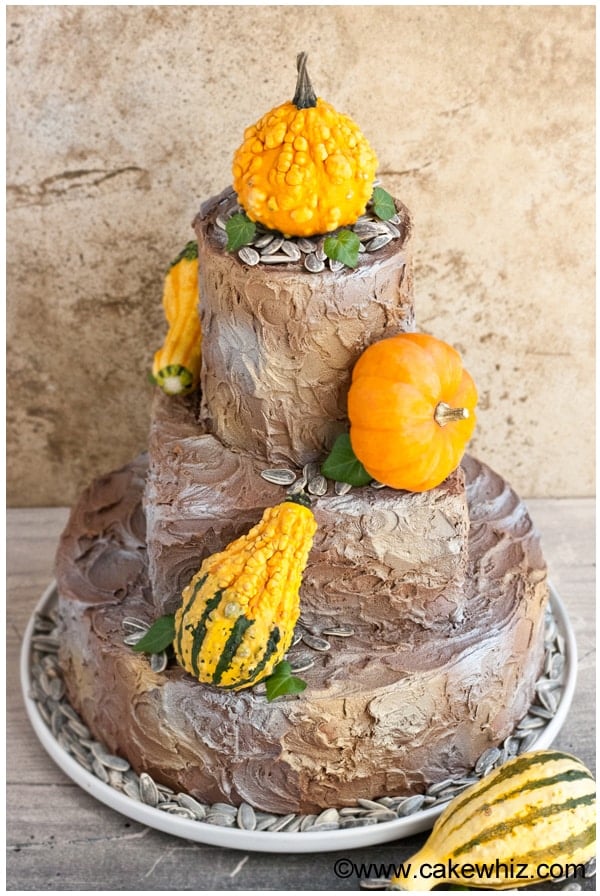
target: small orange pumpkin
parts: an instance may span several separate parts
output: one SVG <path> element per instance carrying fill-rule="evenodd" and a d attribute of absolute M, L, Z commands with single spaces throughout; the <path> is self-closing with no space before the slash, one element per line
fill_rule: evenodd
<path fill-rule="evenodd" d="M 471 376 L 463 367 L 459 353 L 449 345 L 429 335 L 417 333 L 405 333 L 376 342 L 365 350 L 355 365 L 348 397 L 348 414 L 350 422 L 350 441 L 355 455 L 373 478 L 392 488 L 418 492 L 436 487 L 458 467 L 476 423 L 477 390 Z"/>

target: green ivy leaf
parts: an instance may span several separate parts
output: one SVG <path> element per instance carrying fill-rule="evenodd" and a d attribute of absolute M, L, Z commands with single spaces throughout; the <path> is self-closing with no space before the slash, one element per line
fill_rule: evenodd
<path fill-rule="evenodd" d="M 375 187 L 372 194 L 371 203 L 373 211 L 377 217 L 383 220 L 388 220 L 396 214 L 396 209 L 394 201 L 391 195 L 381 187 Z"/>
<path fill-rule="evenodd" d="M 321 468 L 322 475 L 329 479 L 347 483 L 357 487 L 366 485 L 374 479 L 367 471 L 355 455 L 351 445 L 349 434 L 345 433 L 338 436 L 328 457 L 323 464 Z"/>
<path fill-rule="evenodd" d="M 158 618 L 146 633 L 133 647 L 134 650 L 150 654 L 160 653 L 168 647 L 174 640 L 175 634 L 174 614 L 170 614 Z"/>
<path fill-rule="evenodd" d="M 351 230 L 344 229 L 331 236 L 327 237 L 324 241 L 324 251 L 328 258 L 339 261 L 351 268 L 355 268 L 358 262 L 360 242 L 359 237 Z"/>
<path fill-rule="evenodd" d="M 305 690 L 307 683 L 298 677 L 292 675 L 291 663 L 282 660 L 275 668 L 271 675 L 265 680 L 267 700 L 270 702 L 280 696 L 298 694 Z"/>
<path fill-rule="evenodd" d="M 226 247 L 226 251 L 234 252 L 251 242 L 256 233 L 256 224 L 250 220 L 245 213 L 241 212 L 233 215 L 226 221 L 226 231 L 228 239 Z"/>

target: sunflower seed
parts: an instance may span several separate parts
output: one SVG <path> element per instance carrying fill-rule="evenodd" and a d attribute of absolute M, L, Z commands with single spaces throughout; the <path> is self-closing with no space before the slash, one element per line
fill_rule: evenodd
<path fill-rule="evenodd" d="M 315 496 L 323 496 L 327 493 L 328 485 L 327 479 L 323 476 L 319 474 L 308 481 L 307 489 L 309 493 Z"/>
<path fill-rule="evenodd" d="M 104 766 L 95 758 L 92 763 L 92 769 L 94 774 L 104 783 L 108 784 L 109 782 L 108 772 Z"/>
<path fill-rule="evenodd" d="M 301 821 L 300 828 L 301 832 L 305 831 L 311 827 L 314 823 L 317 816 L 314 814 L 310 814 L 303 817 Z"/>
<path fill-rule="evenodd" d="M 211 812 L 210 809 L 205 818 L 205 822 L 212 825 L 227 827 L 232 827 L 235 823 L 235 816 L 226 813 L 218 812 Z"/>
<path fill-rule="evenodd" d="M 238 809 L 237 814 L 237 826 L 241 829 L 250 831 L 255 830 L 257 823 L 256 815 L 253 807 L 246 803 L 242 803 Z"/>
<path fill-rule="evenodd" d="M 449 778 L 435 783 L 429 786 L 426 791 L 426 795 L 431 796 L 436 796 L 454 784 L 454 779 Z"/>
<path fill-rule="evenodd" d="M 297 242 L 296 244 L 302 253 L 307 254 L 314 253 L 317 246 L 316 242 L 314 242 L 307 238 L 298 238 Z"/>
<path fill-rule="evenodd" d="M 584 869 L 584 877 L 589 878 L 595 876 L 596 872 L 596 857 L 593 857 L 585 864 Z"/>
<path fill-rule="evenodd" d="M 260 259 L 259 251 L 247 245 L 239 249 L 238 254 L 238 258 L 243 262 L 249 266 L 254 266 L 259 263 Z"/>
<path fill-rule="evenodd" d="M 561 891 L 582 891 L 582 886 L 578 883 L 576 881 L 572 881 L 567 883 L 561 887 Z"/>
<path fill-rule="evenodd" d="M 61 700 L 65 693 L 65 687 L 62 678 L 54 677 L 51 681 L 49 687 L 49 696 L 53 701 L 57 702 Z"/>
<path fill-rule="evenodd" d="M 366 221 L 363 223 L 358 223 L 352 228 L 354 232 L 361 240 L 365 239 L 367 240 L 375 238 L 383 233 L 382 232 L 378 224 L 373 221 Z"/>
<path fill-rule="evenodd" d="M 315 251 L 315 254 L 318 260 L 325 262 L 327 261 L 327 255 L 324 248 L 324 240 L 318 242 L 319 243 Z"/>
<path fill-rule="evenodd" d="M 557 653 L 553 657 L 550 669 L 550 675 L 551 679 L 555 680 L 560 678 L 564 670 L 565 664 L 565 658 L 563 654 Z"/>
<path fill-rule="evenodd" d="M 378 810 L 374 810 L 366 814 L 363 818 L 370 818 L 374 819 L 378 823 L 388 821 L 397 820 L 397 815 L 393 810 L 384 808 L 380 806 Z"/>
<path fill-rule="evenodd" d="M 132 632 L 131 632 L 123 638 L 123 643 L 128 646 L 134 646 L 145 636 L 146 632 L 141 630 L 137 630 Z"/>
<path fill-rule="evenodd" d="M 377 236 L 366 244 L 366 248 L 368 252 L 372 252 L 384 247 L 392 240 L 392 235 L 388 233 L 389 234 L 381 234 Z"/>
<path fill-rule="evenodd" d="M 323 638 L 313 635 L 308 632 L 303 632 L 302 639 L 305 644 L 312 649 L 321 652 L 326 652 L 330 650 L 331 646 L 330 642 Z"/>
<path fill-rule="evenodd" d="M 134 631 L 139 631 L 146 632 L 149 628 L 149 624 L 146 622 L 135 617 L 128 617 L 123 617 L 122 624 L 123 629 L 133 632 Z"/>
<path fill-rule="evenodd" d="M 265 233 L 258 236 L 252 241 L 252 245 L 257 249 L 263 250 L 272 243 L 274 239 L 274 235 L 271 233 Z"/>
<path fill-rule="evenodd" d="M 339 821 L 339 811 L 335 808 L 329 808 L 322 811 L 316 818 L 315 823 L 320 825 Z"/>
<path fill-rule="evenodd" d="M 270 832 L 279 832 L 296 817 L 294 813 L 289 814 L 279 818 L 268 826 L 266 830 Z"/>
<path fill-rule="evenodd" d="M 294 483 L 296 479 L 296 474 L 291 470 L 287 468 L 279 468 L 275 469 L 271 469 L 263 470 L 260 475 L 266 481 L 272 484 L 285 486 Z"/>
<path fill-rule="evenodd" d="M 271 264 L 273 265 L 287 263 L 291 263 L 290 257 L 283 253 L 281 254 L 277 254 L 261 255 L 261 262 L 264 264 Z"/>
<path fill-rule="evenodd" d="M 91 738 L 91 733 L 87 727 L 78 719 L 69 719 L 67 726 L 72 732 L 76 737 L 83 738 Z"/>
<path fill-rule="evenodd" d="M 156 807 L 159 800 L 159 794 L 158 789 L 153 779 L 146 773 L 142 772 L 139 777 L 139 786 L 140 798 L 142 802 L 150 806 Z"/>
<path fill-rule="evenodd" d="M 129 779 L 125 779 L 123 783 L 123 792 L 131 799 L 137 801 L 141 801 L 141 797 L 140 788 L 138 782 Z"/>
<path fill-rule="evenodd" d="M 322 633 L 324 635 L 336 637 L 340 637 L 345 638 L 353 636 L 355 633 L 354 629 L 344 626 L 339 627 L 335 628 L 324 629 Z"/>
<path fill-rule="evenodd" d="M 294 674 L 298 674 L 302 672 L 308 671 L 309 669 L 313 668 L 315 664 L 315 660 L 306 656 L 302 658 L 298 658 L 291 662 L 291 670 Z"/>
<path fill-rule="evenodd" d="M 485 751 L 479 758 L 475 765 L 474 769 L 476 774 L 485 774 L 484 769 L 490 769 L 501 759 L 501 751 L 496 747 L 491 747 Z"/>
<path fill-rule="evenodd" d="M 270 814 L 263 814 L 263 818 L 257 818 L 257 822 L 255 830 L 260 831 L 266 830 L 269 826 L 277 820 L 277 816 Z"/>
<path fill-rule="evenodd" d="M 393 238 L 399 238 L 401 235 L 400 231 L 397 227 L 390 219 L 384 222 L 387 230 L 391 234 Z"/>
<path fill-rule="evenodd" d="M 70 721 L 79 722 L 79 717 L 73 708 L 68 703 L 64 702 L 60 704 L 59 708 L 62 714 Z"/>
<path fill-rule="evenodd" d="M 179 805 L 191 811 L 197 820 L 204 820 L 206 813 L 206 807 L 189 794 L 183 793 L 179 793 L 177 797 Z"/>
<path fill-rule="evenodd" d="M 549 710 L 541 706 L 535 705 L 537 704 L 532 704 L 529 711 L 529 715 L 533 715 L 538 716 L 543 719 L 548 720 L 552 719 L 554 714 Z"/>
<path fill-rule="evenodd" d="M 94 756 L 101 764 L 107 768 L 122 772 L 129 770 L 130 764 L 127 760 L 123 758 L 110 753 L 105 749 L 101 743 L 94 741 L 91 746 L 91 750 Z"/>
<path fill-rule="evenodd" d="M 380 482 L 376 480 L 372 480 L 370 483 L 370 487 L 374 489 L 380 489 L 385 487 L 385 484 Z"/>
<path fill-rule="evenodd" d="M 387 878 L 366 878 L 359 881 L 359 888 L 366 890 L 387 890 L 390 884 L 391 880 Z"/>
<path fill-rule="evenodd" d="M 170 802 L 163 802 L 158 804 L 157 808 L 169 814 L 195 821 L 197 820 L 193 812 L 186 808 Z"/>
<path fill-rule="evenodd" d="M 286 254 L 292 261 L 297 261 L 301 259 L 302 253 L 299 247 L 295 243 L 290 240 L 284 240 L 281 245 L 282 252 Z"/>
<path fill-rule="evenodd" d="M 338 272 L 342 270 L 345 266 L 343 262 L 335 259 L 329 258 L 328 263 L 329 268 L 333 272 Z"/>
<path fill-rule="evenodd" d="M 518 725 L 514 733 L 519 736 L 529 731 L 542 727 L 546 724 L 546 720 L 542 717 L 529 715 L 525 716 Z"/>
<path fill-rule="evenodd" d="M 318 273 L 324 270 L 325 264 L 323 260 L 317 257 L 316 253 L 312 253 L 305 256 L 304 262 L 304 266 L 309 272 L 314 273 Z"/>
<path fill-rule="evenodd" d="M 109 768 L 107 769 L 108 777 L 108 782 L 110 786 L 118 790 L 122 789 L 123 783 L 123 773 L 114 769 Z"/>
<path fill-rule="evenodd" d="M 150 658 L 150 665 L 151 669 L 154 673 L 159 674 L 163 672 L 166 668 L 168 664 L 168 656 L 166 651 L 163 651 L 157 654 L 152 654 Z"/>
<path fill-rule="evenodd" d="M 217 226 L 218 227 L 222 230 L 226 230 L 226 223 L 227 219 L 224 214 L 219 214 L 216 218 L 215 222 Z"/>
<path fill-rule="evenodd" d="M 346 829 L 372 825 L 377 823 L 377 818 L 366 815 L 361 816 L 348 816 L 341 819 L 339 825 L 339 829 Z M 396 817 L 394 813 L 394 818 Z"/>
<path fill-rule="evenodd" d="M 57 652 L 59 648 L 59 640 L 55 637 L 45 634 L 41 635 L 34 635 L 31 639 L 31 643 L 34 649 L 42 650 L 46 652 Z"/>
<path fill-rule="evenodd" d="M 320 832 L 330 831 L 339 829 L 339 822 L 315 823 L 311 825 L 313 826 L 303 829 L 307 831 Z"/>
<path fill-rule="evenodd" d="M 299 831 L 302 819 L 302 816 L 295 815 L 292 819 L 283 829 L 286 833 L 295 833 Z"/>
<path fill-rule="evenodd" d="M 50 726 L 54 737 L 57 738 L 60 730 L 65 722 L 65 718 L 60 712 L 59 707 L 55 707 L 51 714 Z"/>
<path fill-rule="evenodd" d="M 535 731 L 531 731 L 523 738 L 519 746 L 519 754 L 523 753 L 530 749 L 533 744 L 535 743 L 539 736 L 539 732 Z"/>
<path fill-rule="evenodd" d="M 261 256 L 262 260 L 269 256 L 279 252 L 279 251 L 282 246 L 284 241 L 284 237 L 277 237 L 273 236 L 267 245 L 262 249 Z M 289 257 L 283 254 L 283 258 L 287 261 L 289 261 Z"/>
<path fill-rule="evenodd" d="M 418 794 L 411 797 L 408 797 L 398 806 L 397 813 L 399 817 L 404 817 L 420 810 L 425 800 L 425 796 L 421 794 Z"/>
<path fill-rule="evenodd" d="M 364 798 L 358 798 L 357 803 L 359 807 L 369 810 L 378 810 L 382 809 L 382 804 L 376 801 Z"/>

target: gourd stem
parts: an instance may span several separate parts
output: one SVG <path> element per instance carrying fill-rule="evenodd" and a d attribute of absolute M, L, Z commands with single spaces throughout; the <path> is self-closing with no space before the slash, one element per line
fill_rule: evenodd
<path fill-rule="evenodd" d="M 444 402 L 439 402 L 435 409 L 434 416 L 435 422 L 442 427 L 451 422 L 454 422 L 466 419 L 470 416 L 468 408 L 453 408 Z"/>
<path fill-rule="evenodd" d="M 297 109 L 302 109 L 316 107 L 317 103 L 317 98 L 306 70 L 307 54 L 305 51 L 297 55 L 297 67 L 298 75 L 295 94 L 292 101 Z"/>
<path fill-rule="evenodd" d="M 295 503 L 305 507 L 311 510 L 312 502 L 310 497 L 305 491 L 301 491 L 288 495 L 284 501 Z"/>

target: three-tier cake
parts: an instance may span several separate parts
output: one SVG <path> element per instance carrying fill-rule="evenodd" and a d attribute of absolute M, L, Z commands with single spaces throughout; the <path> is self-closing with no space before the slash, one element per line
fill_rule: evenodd
<path fill-rule="evenodd" d="M 227 251 L 224 221 L 237 209 L 235 193 L 228 190 L 206 203 L 194 221 L 198 250 L 202 358 L 198 386 L 186 396 L 155 395 L 147 454 L 91 484 L 74 508 L 58 549 L 57 570 L 62 636 L 60 656 L 69 698 L 95 737 L 153 779 L 207 801 L 246 802 L 272 812 L 309 812 L 379 796 L 416 793 L 452 775 L 468 774 L 483 751 L 506 738 L 529 707 L 542 662 L 546 575 L 538 538 L 523 503 L 500 476 L 469 455 L 438 487 L 413 493 L 373 484 L 352 488 L 324 480 L 318 469 L 339 434 L 347 430 L 347 397 L 353 365 L 369 344 L 414 329 L 410 213 L 399 201 L 386 238 L 375 243 L 365 217 L 355 224 L 364 241 L 354 267 L 329 262 L 320 238 L 286 236 L 264 227 L 264 254 Z M 123 620 L 133 617 L 148 623 L 179 608 L 182 592 L 205 559 L 251 529 L 266 508 L 284 500 L 288 485 L 310 492 L 317 530 L 302 581 L 297 638 L 287 657 L 308 684 L 303 692 L 269 701 L 261 684 L 238 691 L 199 682 L 172 659 L 164 669 L 123 642 Z"/>

